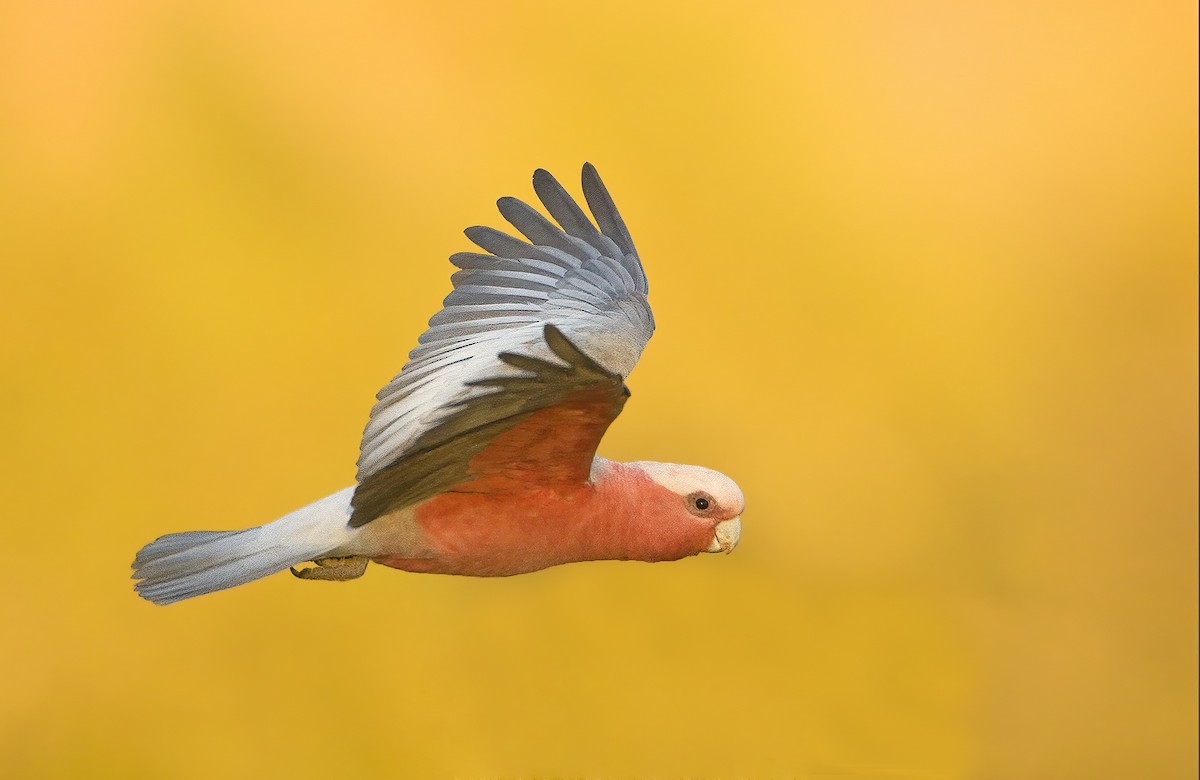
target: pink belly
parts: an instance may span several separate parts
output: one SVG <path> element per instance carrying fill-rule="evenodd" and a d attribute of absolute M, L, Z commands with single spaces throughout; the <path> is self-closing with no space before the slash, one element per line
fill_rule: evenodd
<path fill-rule="evenodd" d="M 412 558 L 383 555 L 375 558 L 375 562 L 405 571 L 479 576 L 506 576 L 534 571 L 558 564 L 597 558 L 597 528 L 586 517 L 591 508 L 590 489 L 583 489 L 565 494 L 550 490 L 513 494 L 449 493 L 432 498 L 417 508 L 415 520 L 420 532 L 422 557 Z"/>

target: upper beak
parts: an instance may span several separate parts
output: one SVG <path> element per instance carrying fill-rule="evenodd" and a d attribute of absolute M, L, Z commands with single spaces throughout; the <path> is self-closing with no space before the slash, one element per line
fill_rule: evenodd
<path fill-rule="evenodd" d="M 740 516 L 720 522 L 715 526 L 714 537 L 706 551 L 711 553 L 724 552 L 728 554 L 737 546 L 740 536 L 741 527 Z"/>

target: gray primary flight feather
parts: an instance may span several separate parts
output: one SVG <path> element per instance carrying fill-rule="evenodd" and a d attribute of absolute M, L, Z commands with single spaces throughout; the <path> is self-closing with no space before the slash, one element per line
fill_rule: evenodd
<path fill-rule="evenodd" d="M 653 332 L 655 323 L 647 300 L 647 280 L 627 228 L 593 166 L 583 168 L 583 189 L 596 226 L 551 174 L 541 169 L 534 174 L 535 191 L 558 226 L 518 199 L 504 198 L 497 203 L 502 214 L 530 243 L 486 226 L 467 229 L 466 237 L 490 254 L 460 252 L 450 259 L 460 269 L 452 277 L 454 288 L 430 323 L 400 374 L 381 390 L 364 433 L 359 463 L 355 526 L 370 520 L 384 507 L 399 507 L 461 481 L 467 459 L 489 438 L 513 423 L 514 407 L 498 397 L 496 381 L 529 377 L 520 360 L 503 359 L 502 352 L 575 367 L 577 373 L 553 390 L 553 372 L 539 373 L 544 386 L 535 395 L 544 406 L 578 384 L 578 367 L 584 359 L 618 382 L 630 373 Z M 548 326 L 553 326 L 568 346 L 551 349 Z M 574 362 L 564 356 L 573 352 L 584 356 Z M 411 478 L 396 478 L 411 466 Z"/>

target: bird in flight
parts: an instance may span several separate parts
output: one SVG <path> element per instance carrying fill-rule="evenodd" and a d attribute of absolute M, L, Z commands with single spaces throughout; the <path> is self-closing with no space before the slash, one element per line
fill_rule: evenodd
<path fill-rule="evenodd" d="M 264 525 L 238 531 L 194 531 L 164 535 L 139 550 L 132 565 L 138 595 L 163 605 L 239 585 L 285 570 L 307 580 L 349 580 L 363 575 L 369 562 L 411 572 L 488 576 L 523 574 L 563 563 L 597 560 L 668 561 L 708 552 L 730 552 L 738 543 L 745 497 L 732 479 L 707 468 L 655 462 L 614 462 L 596 456 L 597 445 L 630 396 L 625 381 L 655 329 L 646 278 L 629 232 L 594 166 L 584 165 L 581 186 L 594 222 L 550 173 L 540 169 L 533 175 L 533 189 L 554 222 L 523 201 L 507 197 L 497 201 L 501 214 L 526 240 L 488 227 L 469 227 L 465 235 L 483 251 L 454 254 L 453 288 L 399 374 L 379 392 L 363 435 L 356 484 Z"/>

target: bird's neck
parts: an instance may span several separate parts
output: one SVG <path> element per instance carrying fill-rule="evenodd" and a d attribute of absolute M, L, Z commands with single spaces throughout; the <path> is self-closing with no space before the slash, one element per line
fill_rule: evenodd
<path fill-rule="evenodd" d="M 679 522 L 681 498 L 655 482 L 636 465 L 604 460 L 597 458 L 592 470 L 591 480 L 595 491 L 595 496 L 584 527 L 580 528 L 580 538 L 587 539 L 589 559 L 622 559 L 648 561 L 674 560 L 694 554 L 703 549 L 706 533 L 687 522 Z"/>

